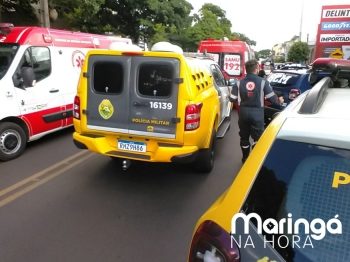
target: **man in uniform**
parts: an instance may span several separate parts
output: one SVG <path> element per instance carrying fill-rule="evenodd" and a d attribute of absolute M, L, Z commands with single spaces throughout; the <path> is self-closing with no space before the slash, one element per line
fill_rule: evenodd
<path fill-rule="evenodd" d="M 255 145 L 264 131 L 264 106 L 265 98 L 269 100 L 275 107 L 279 108 L 284 101 L 282 97 L 279 100 L 270 86 L 268 81 L 258 76 L 259 68 L 258 60 L 253 59 L 246 62 L 245 64 L 247 76 L 233 85 L 230 97 L 230 102 L 238 102 L 240 109 L 238 125 L 239 125 L 240 145 L 243 153 L 242 162 L 244 163 L 249 155 L 251 150 L 250 137 L 252 137 L 253 141 L 252 149 Z"/>

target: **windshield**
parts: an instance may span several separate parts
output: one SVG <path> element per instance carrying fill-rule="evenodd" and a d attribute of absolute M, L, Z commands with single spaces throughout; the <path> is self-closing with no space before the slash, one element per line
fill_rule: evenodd
<path fill-rule="evenodd" d="M 16 44 L 1 43 L 0 46 L 0 80 L 3 78 L 9 68 L 14 57 L 20 45 Z"/>
<path fill-rule="evenodd" d="M 279 222 L 284 218 L 292 217 L 293 223 L 299 219 L 303 219 L 310 222 L 318 218 L 317 226 L 311 225 L 311 233 L 307 224 L 299 224 L 300 232 L 296 232 L 296 226 L 293 230 L 285 231 L 282 223 L 274 238 L 269 232 L 263 232 L 267 239 L 272 241 L 276 250 L 288 261 L 316 262 L 323 261 L 343 262 L 348 261 L 349 255 L 350 233 L 350 212 L 348 207 L 350 199 L 350 150 L 326 147 L 305 143 L 277 139 L 272 147 L 265 160 L 243 207 L 246 214 L 255 213 L 259 214 L 263 221 L 271 218 Z M 322 219 L 325 223 L 337 216 L 342 224 L 342 232 L 334 233 L 335 224 L 327 225 L 327 229 L 321 232 L 319 223 Z M 319 238 L 313 237 L 315 233 Z M 295 244 L 292 239 L 299 242 Z"/>

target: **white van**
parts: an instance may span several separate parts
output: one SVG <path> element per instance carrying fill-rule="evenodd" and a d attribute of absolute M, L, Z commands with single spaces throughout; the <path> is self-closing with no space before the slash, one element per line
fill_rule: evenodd
<path fill-rule="evenodd" d="M 98 35 L 35 27 L 14 27 L 8 24 L 0 24 L 0 103 L 1 107 L 0 114 L 0 160 L 5 161 L 11 160 L 21 155 L 26 147 L 26 143 L 40 138 L 45 135 L 73 125 L 73 105 L 80 73 L 87 51 L 93 49 L 108 49 L 112 42 L 123 42 L 127 44 L 132 44 L 130 39 L 111 36 Z M 33 75 L 35 81 L 26 82 L 23 74 Z"/>

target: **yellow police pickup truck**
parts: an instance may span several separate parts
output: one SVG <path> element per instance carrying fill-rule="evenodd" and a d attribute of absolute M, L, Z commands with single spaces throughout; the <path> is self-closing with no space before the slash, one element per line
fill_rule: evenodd
<path fill-rule="evenodd" d="M 166 42 L 159 42 L 154 45 L 151 51 L 142 51 L 139 47 L 132 45 L 112 44 L 109 50 L 92 50 L 87 53 L 78 85 L 77 92 L 74 102 L 74 129 L 73 140 L 78 149 L 87 149 L 94 152 L 122 160 L 122 167 L 126 170 L 132 161 L 167 162 L 190 163 L 197 171 L 207 173 L 213 169 L 215 156 L 215 142 L 217 138 L 222 138 L 230 126 L 231 109 L 229 99 L 229 90 L 224 79 L 215 75 L 220 69 L 214 61 L 210 62 L 214 66 L 208 65 L 208 60 L 185 56 L 181 48 Z"/>

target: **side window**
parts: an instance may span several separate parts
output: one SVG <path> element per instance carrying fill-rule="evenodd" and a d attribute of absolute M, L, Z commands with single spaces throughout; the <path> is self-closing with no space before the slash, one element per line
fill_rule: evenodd
<path fill-rule="evenodd" d="M 227 85 L 225 83 L 225 79 L 224 79 L 222 74 L 221 73 L 220 69 L 218 69 L 218 67 L 214 65 L 212 65 L 210 66 L 213 76 L 214 80 L 217 86 L 223 86 Z"/>
<path fill-rule="evenodd" d="M 48 77 L 51 73 L 51 63 L 50 50 L 46 47 L 29 47 L 25 52 L 20 62 L 20 68 L 25 67 L 32 67 L 34 71 L 36 80 L 38 82 Z"/>
<path fill-rule="evenodd" d="M 218 69 L 217 70 L 219 77 L 219 78 L 223 79 L 220 81 L 222 81 L 224 86 L 226 86 L 226 81 L 221 69 L 218 65 L 214 66 Z"/>
<path fill-rule="evenodd" d="M 154 96 L 167 97 L 171 94 L 172 88 L 173 70 L 171 66 L 167 65 L 146 64 L 142 64 L 139 69 L 138 84 L 138 91 L 141 95 L 148 96 Z"/>
<path fill-rule="evenodd" d="M 93 66 L 93 90 L 98 93 L 107 93 L 116 94 L 121 93 L 123 88 L 124 78 L 124 74 L 123 65 L 117 62 L 96 62 Z"/>

